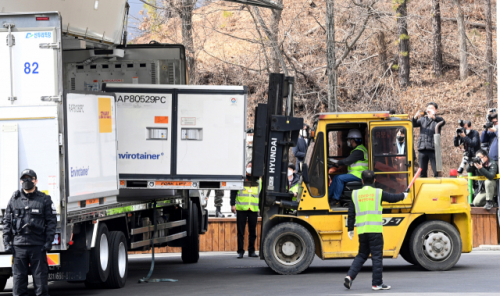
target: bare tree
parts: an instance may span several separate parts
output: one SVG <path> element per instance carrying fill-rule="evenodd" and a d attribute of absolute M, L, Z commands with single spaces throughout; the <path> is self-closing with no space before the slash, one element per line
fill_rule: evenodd
<path fill-rule="evenodd" d="M 438 77 L 442 75 L 442 55 L 441 32 L 441 19 L 440 4 L 440 0 L 432 0 L 432 16 L 433 38 L 433 68 L 435 76 Z"/>
<path fill-rule="evenodd" d="M 270 30 L 272 35 L 272 42 L 276 42 L 277 45 L 278 43 L 279 29 L 279 25 L 281 20 L 282 14 L 282 10 L 276 9 L 272 9 L 271 12 Z M 280 73 L 280 68 L 279 55 L 282 55 L 277 50 L 273 50 L 273 52 L 271 64 L 273 72 L 278 73 Z M 283 5 L 283 0 L 276 0 L 275 2 L 279 5 Z"/>
<path fill-rule="evenodd" d="M 378 53 L 379 69 L 381 76 L 382 74 L 383 76 L 387 69 L 387 48 L 385 38 L 385 33 L 382 31 L 380 31 L 375 35 Z"/>
<path fill-rule="evenodd" d="M 326 0 L 326 32 L 327 62 L 327 66 L 328 84 L 327 88 L 328 104 L 328 112 L 338 111 L 336 91 L 336 70 L 335 63 L 336 65 L 335 50 L 335 35 L 334 12 L 334 0 Z"/>
<path fill-rule="evenodd" d="M 196 82 L 196 63 L 194 45 L 193 37 L 192 30 L 193 32 L 192 23 L 192 18 L 195 1 L 193 0 L 181 0 L 179 12 L 181 18 L 182 26 L 182 36 L 183 44 L 186 49 L 186 58 L 188 66 L 189 72 L 189 78 L 191 82 Z"/>
<path fill-rule="evenodd" d="M 460 79 L 465 80 L 468 75 L 468 71 L 467 48 L 467 41 L 466 30 L 463 13 L 461 7 L 460 0 L 453 0 L 457 8 L 457 21 L 459 38 L 460 62 Z"/>
<path fill-rule="evenodd" d="M 401 87 L 407 87 L 410 82 L 410 54 L 409 39 L 407 27 L 407 4 L 408 0 L 399 0 L 397 6 L 396 12 L 397 24 L 399 39 L 399 83 Z"/>
<path fill-rule="evenodd" d="M 493 78 L 494 72 L 493 74 L 494 69 L 493 64 L 493 56 L 492 33 L 492 17 L 491 4 L 491 0 L 485 0 L 485 7 L 486 29 L 486 52 L 487 74 L 487 98 L 489 107 L 493 107 Z"/>

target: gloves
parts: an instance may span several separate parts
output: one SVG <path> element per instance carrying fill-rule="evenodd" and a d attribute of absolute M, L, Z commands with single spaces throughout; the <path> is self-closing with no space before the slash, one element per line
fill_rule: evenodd
<path fill-rule="evenodd" d="M 339 160 L 335 159 L 330 159 L 331 162 L 336 164 L 340 161 Z"/>
<path fill-rule="evenodd" d="M 41 250 L 42 252 L 49 251 L 52 249 L 52 242 L 46 242 L 43 246 Z"/>
<path fill-rule="evenodd" d="M 404 196 L 404 200 L 405 199 L 408 197 L 408 193 L 407 192 L 403 192 Z"/>
<path fill-rule="evenodd" d="M 13 247 L 9 244 L 5 244 L 4 251 L 5 253 L 9 254 L 13 254 Z"/>
<path fill-rule="evenodd" d="M 349 230 L 348 235 L 350 239 L 351 240 L 352 240 L 354 235 L 354 231 L 350 231 Z"/>

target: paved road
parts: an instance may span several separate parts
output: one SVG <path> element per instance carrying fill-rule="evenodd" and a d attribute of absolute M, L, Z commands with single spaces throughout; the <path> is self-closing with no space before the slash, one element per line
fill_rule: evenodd
<path fill-rule="evenodd" d="M 350 291 L 343 288 L 343 280 L 352 260 L 323 261 L 316 258 L 311 267 L 303 274 L 292 276 L 275 275 L 262 260 L 246 257 L 240 260 L 236 259 L 234 253 L 203 253 L 198 264 L 188 265 L 182 264 L 180 256 L 175 254 L 162 254 L 157 258 L 154 278 L 176 278 L 178 282 L 138 284 L 137 280 L 145 276 L 149 270 L 149 255 L 131 255 L 127 286 L 119 290 L 89 290 L 84 288 L 83 284 L 71 284 L 63 282 L 50 283 L 50 296 L 87 295 L 127 296 L 140 295 L 144 296 L 157 295 L 315 295 L 370 295 L 374 293 L 389 293 L 401 295 L 421 295 L 425 292 L 426 296 L 449 295 L 500 295 L 500 251 L 476 251 L 470 254 L 463 254 L 459 262 L 452 270 L 443 272 L 432 272 L 422 271 L 399 258 L 395 260 L 389 259 L 384 260 L 384 281 L 393 287 L 390 291 L 371 291 L 371 263 L 369 259 Z M 8 283 L 7 291 L 0 295 L 10 295 L 11 283 Z"/>

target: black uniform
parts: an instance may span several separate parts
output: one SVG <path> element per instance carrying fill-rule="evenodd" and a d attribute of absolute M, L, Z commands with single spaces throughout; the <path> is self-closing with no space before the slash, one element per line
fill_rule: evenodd
<path fill-rule="evenodd" d="M 359 235 L 359 251 L 352 264 L 348 272 L 348 276 L 350 276 L 352 280 L 354 280 L 371 253 L 373 275 L 372 276 L 372 286 L 383 285 L 382 275 L 383 269 L 383 249 L 384 241 L 382 233 L 364 233 Z M 354 231 L 356 213 L 354 203 L 351 201 L 348 212 L 348 231 Z M 404 194 L 391 194 L 386 192 L 382 192 L 381 204 L 383 200 L 390 203 L 394 203 L 404 199 Z"/>
<path fill-rule="evenodd" d="M 431 167 L 433 171 L 435 177 L 437 177 L 436 163 L 435 156 L 434 137 L 436 124 L 440 122 L 444 122 L 443 126 L 445 125 L 445 121 L 442 117 L 436 116 L 434 120 L 426 116 L 424 116 L 418 119 L 412 118 L 413 128 L 420 127 L 420 134 L 416 146 L 419 152 L 418 158 L 419 164 L 422 169 L 420 177 L 427 177 L 428 164 L 431 163 Z"/>
<path fill-rule="evenodd" d="M 46 255 L 46 251 L 51 249 L 52 242 L 54 238 L 57 221 L 53 204 L 50 197 L 37 189 L 32 193 L 27 194 L 23 191 L 16 191 L 10 200 L 6 209 L 3 234 L 5 249 L 7 250 L 13 246 L 13 282 L 14 280 L 13 293 L 14 296 L 21 296 L 28 295 L 27 287 L 28 285 L 28 269 L 31 267 L 36 293 L 38 296 L 48 295 L 48 267 Z"/>

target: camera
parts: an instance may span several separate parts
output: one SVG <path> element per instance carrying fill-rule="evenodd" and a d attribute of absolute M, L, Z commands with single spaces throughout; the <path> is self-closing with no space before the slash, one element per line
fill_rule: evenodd
<path fill-rule="evenodd" d="M 481 164 L 481 159 L 478 157 L 473 157 L 470 159 L 471 163 Z"/>
<path fill-rule="evenodd" d="M 470 126 L 471 126 L 471 122 L 469 121 L 467 121 L 459 119 L 458 121 L 458 125 L 459 124 L 461 128 L 457 128 L 456 130 L 456 134 L 459 135 L 465 132 L 465 125 Z"/>
<path fill-rule="evenodd" d="M 487 123 L 483 125 L 483 128 L 487 130 L 488 129 L 492 128 L 494 125 L 494 123 L 492 122 L 487 122 Z"/>

